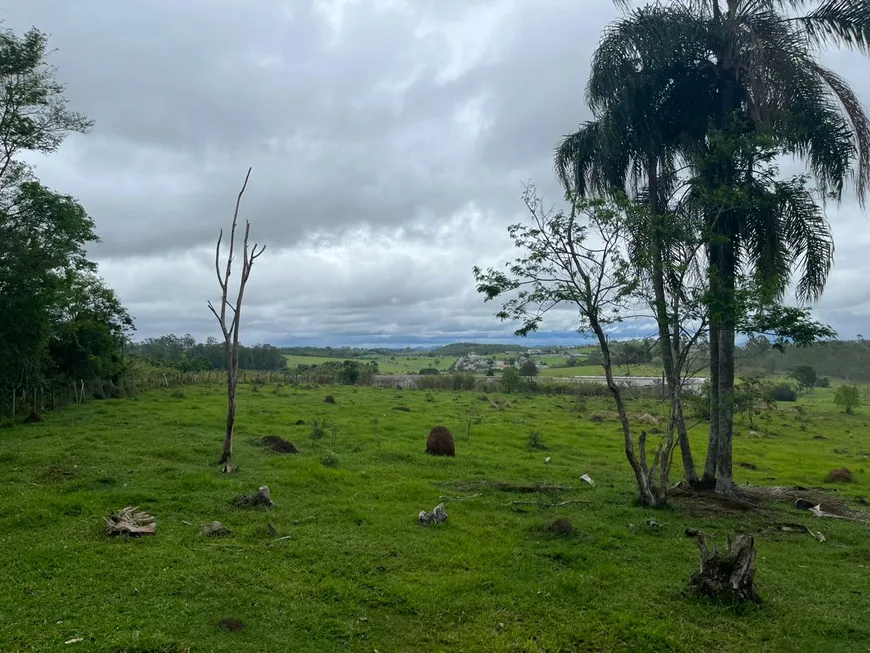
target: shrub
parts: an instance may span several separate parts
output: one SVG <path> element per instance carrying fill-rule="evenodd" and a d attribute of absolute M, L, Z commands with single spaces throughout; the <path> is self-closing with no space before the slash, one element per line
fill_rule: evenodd
<path fill-rule="evenodd" d="M 520 371 L 513 367 L 508 367 L 503 370 L 502 375 L 502 390 L 505 392 L 512 392 L 518 390 L 520 383 Z"/>
<path fill-rule="evenodd" d="M 323 455 L 321 459 L 321 464 L 327 467 L 335 467 L 338 465 L 339 461 L 337 454 L 330 450 Z"/>
<path fill-rule="evenodd" d="M 857 385 L 842 385 L 837 388 L 834 398 L 834 403 L 843 408 L 845 413 L 851 414 L 854 408 L 860 405 L 860 392 Z"/>
<path fill-rule="evenodd" d="M 536 364 L 531 360 L 526 360 L 521 366 L 519 370 L 520 376 L 532 377 L 538 375 L 538 370 Z"/>
<path fill-rule="evenodd" d="M 791 384 L 785 383 L 780 383 L 771 387 L 769 393 L 769 398 L 775 401 L 790 402 L 796 402 L 798 397 L 796 389 Z"/>
<path fill-rule="evenodd" d="M 829 377 L 825 376 L 824 377 L 820 377 L 816 383 L 817 387 L 824 388 L 829 388 L 830 386 L 830 381 Z"/>
<path fill-rule="evenodd" d="M 528 434 L 528 443 L 527 445 L 529 449 L 546 450 L 548 449 L 547 445 L 544 442 L 543 434 L 539 431 L 533 431 Z"/>

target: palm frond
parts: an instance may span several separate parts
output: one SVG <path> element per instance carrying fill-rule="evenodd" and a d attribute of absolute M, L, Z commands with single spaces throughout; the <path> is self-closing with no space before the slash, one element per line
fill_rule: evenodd
<path fill-rule="evenodd" d="M 826 0 L 813 11 L 797 20 L 809 37 L 819 45 L 829 44 L 842 45 L 870 54 L 870 0 Z"/>

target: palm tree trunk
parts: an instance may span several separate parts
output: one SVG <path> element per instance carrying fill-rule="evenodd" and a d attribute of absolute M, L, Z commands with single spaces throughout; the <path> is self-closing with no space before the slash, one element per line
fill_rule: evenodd
<path fill-rule="evenodd" d="M 722 288 L 725 302 L 722 322 L 719 333 L 719 376 L 718 380 L 719 390 L 718 430 L 719 434 L 719 447 L 716 465 L 716 491 L 722 493 L 731 492 L 733 485 L 732 457 L 735 366 L 735 330 L 736 314 L 735 307 L 736 265 L 734 247 L 729 241 L 722 248 Z"/>
<path fill-rule="evenodd" d="M 702 484 L 711 488 L 715 485 L 720 443 L 719 422 L 719 407 L 720 403 L 719 382 L 719 365 L 720 321 L 721 317 L 716 305 L 720 291 L 719 286 L 718 270 L 720 265 L 719 245 L 714 243 L 710 246 L 709 261 L 709 289 L 711 300 L 711 308 L 709 318 L 709 366 L 710 416 L 708 446 Z"/>
<path fill-rule="evenodd" d="M 678 433 L 678 439 L 686 479 L 692 484 L 697 482 L 697 474 L 686 427 L 680 399 L 679 372 L 676 367 L 674 357 L 674 344 L 671 339 L 669 314 L 665 291 L 662 243 L 663 218 L 659 206 L 658 157 L 650 155 L 647 163 L 648 187 L 652 225 L 650 237 L 652 265 L 652 282 L 654 293 L 655 311 L 658 328 L 660 348 L 670 401 L 673 408 L 672 414 Z"/>

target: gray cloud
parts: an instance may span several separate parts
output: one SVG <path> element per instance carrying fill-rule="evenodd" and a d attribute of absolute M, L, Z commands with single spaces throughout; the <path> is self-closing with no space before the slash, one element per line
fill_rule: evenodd
<path fill-rule="evenodd" d="M 79 198 L 96 220 L 104 242 L 93 249 L 107 278 L 134 312 L 142 337 L 172 331 L 205 336 L 217 331 L 204 302 L 215 294 L 211 249 L 218 230 L 228 225 L 235 196 L 248 165 L 255 168 L 242 210 L 257 240 L 269 246 L 252 275 L 245 321 L 246 339 L 275 342 L 494 337 L 511 333 L 473 290 L 470 266 L 496 264 L 512 255 L 504 228 L 521 214 L 521 182 L 533 178 L 551 201 L 561 196 L 552 176 L 552 150 L 557 140 L 589 115 L 583 97 L 589 58 L 602 28 L 616 13 L 608 2 L 560 0 L 425 0 L 353 2 L 298 2 L 222 0 L 153 1 L 134 5 L 111 1 L 9 0 L 0 4 L 8 26 L 20 31 L 34 25 L 50 33 L 56 64 L 72 105 L 97 120 L 92 134 L 71 137 L 58 154 L 34 160 L 45 183 Z M 838 263 L 819 314 L 849 325 L 849 336 L 870 309 L 861 276 L 865 219 L 848 203 L 832 217 L 838 240 Z M 865 60 L 853 53 L 828 54 L 828 63 L 856 85 L 865 101 L 870 95 Z M 573 315 L 563 312 L 548 319 L 548 329 L 571 331 Z"/>

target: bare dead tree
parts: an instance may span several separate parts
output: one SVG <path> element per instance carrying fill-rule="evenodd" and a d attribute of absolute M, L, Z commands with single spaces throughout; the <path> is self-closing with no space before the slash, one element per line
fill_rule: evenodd
<path fill-rule="evenodd" d="M 260 246 L 256 242 L 249 251 L 250 222 L 246 220 L 246 226 L 244 235 L 242 269 L 236 297 L 234 304 L 229 301 L 229 283 L 234 260 L 236 231 L 241 200 L 247 186 L 251 171 L 249 167 L 242 187 L 237 197 L 230 234 L 229 250 L 224 272 L 221 271 L 220 257 L 223 229 L 221 229 L 216 247 L 215 268 L 221 291 L 220 311 L 216 310 L 210 300 L 207 305 L 219 322 L 224 339 L 227 362 L 227 389 L 228 405 L 225 436 L 220 461 L 223 472 L 228 473 L 234 472 L 236 468 L 233 462 L 233 440 L 236 414 L 239 353 L 239 334 L 242 305 L 245 291 L 253 263 L 264 251 L 265 245 Z"/>

